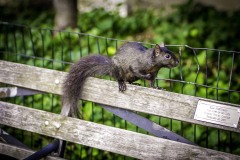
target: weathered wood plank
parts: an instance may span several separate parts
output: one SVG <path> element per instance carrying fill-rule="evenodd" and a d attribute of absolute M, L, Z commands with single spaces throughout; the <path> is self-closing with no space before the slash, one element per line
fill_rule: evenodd
<path fill-rule="evenodd" d="M 41 134 L 48 136 L 54 137 L 72 142 L 81 144 L 128 156 L 143 159 L 230 159 L 228 160 L 240 159 L 240 157 L 235 155 L 212 150 L 200 147 L 172 141 L 129 131 L 94 123 L 68 117 L 43 111 L 16 105 L 4 102 L 0 102 L 0 123 L 6 125 Z"/>
<path fill-rule="evenodd" d="M 2 153 L 2 154 L 17 158 L 19 159 L 23 159 L 29 156 L 35 152 L 35 151 L 30 150 L 14 146 L 8 145 L 9 144 L 0 143 L 0 153 Z M 46 160 L 64 160 L 63 158 L 48 156 L 47 155 Z"/>
<path fill-rule="evenodd" d="M 236 132 L 240 133 L 240 122 L 237 128 L 233 128 L 225 126 L 199 121 L 193 119 L 197 104 L 199 100 L 206 100 L 208 99 L 201 98 L 159 90 L 143 87 L 131 85 L 127 85 L 128 89 L 124 93 L 118 92 L 118 83 L 112 81 L 89 77 L 84 86 L 83 94 L 82 99 L 92 101 L 97 103 L 104 104 L 137 111 L 146 113 L 165 117 L 183 121 L 202 125 Z M 3 61 L 0 61 L 0 82 L 14 85 L 44 92 L 47 92 L 61 95 L 61 84 L 63 80 L 67 73 L 25 65 Z M 233 106 L 240 107 L 239 105 L 224 103 L 225 104 Z M 219 102 L 211 100 L 207 100 L 212 102 L 219 103 Z"/>

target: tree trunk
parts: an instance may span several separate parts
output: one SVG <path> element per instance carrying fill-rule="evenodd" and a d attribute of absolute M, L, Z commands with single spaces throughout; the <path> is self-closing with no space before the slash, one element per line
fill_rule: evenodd
<path fill-rule="evenodd" d="M 57 30 L 62 30 L 68 27 L 75 28 L 77 25 L 77 0 L 54 0 L 53 3 L 55 10 L 55 24 L 54 29 Z"/>

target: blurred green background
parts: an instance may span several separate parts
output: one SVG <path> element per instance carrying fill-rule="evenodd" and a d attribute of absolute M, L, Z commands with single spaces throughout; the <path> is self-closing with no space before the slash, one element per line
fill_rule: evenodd
<path fill-rule="evenodd" d="M 13 1 L 13 3 L 0 3 L 0 59 L 63 71 L 68 71 L 71 64 L 82 57 L 91 54 L 102 54 L 113 56 L 117 48 L 127 41 L 135 41 L 142 42 L 146 47 L 150 47 L 154 44 L 164 41 L 168 48 L 174 51 L 181 60 L 180 65 L 173 69 L 163 69 L 159 72 L 156 84 L 170 91 L 195 96 L 207 98 L 236 104 L 240 104 L 239 85 L 240 79 L 238 75 L 240 64 L 239 45 L 240 27 L 240 10 L 235 8 L 226 10 L 216 9 L 216 6 L 211 6 L 193 1 L 188 1 L 180 4 L 152 6 L 143 0 L 131 5 L 128 1 L 117 4 L 114 9 L 109 10 L 103 7 L 92 7 L 90 11 L 79 8 L 85 4 L 80 1 L 78 3 L 78 10 L 74 4 L 78 1 L 71 1 L 70 7 L 76 8 L 69 11 L 75 14 L 68 25 L 64 26 L 57 22 L 57 10 L 52 1 L 41 1 L 34 3 L 30 1 Z M 240 155 L 240 143 L 239 134 L 187 123 L 161 117 L 139 113 L 142 115 L 185 137 L 201 146 L 213 149 Z M 98 123 L 148 134 L 144 131 L 102 109 L 94 103 L 83 101 L 82 105 L 84 106 L 82 110 L 84 119 Z M 59 95 L 46 94 L 3 99 L 6 101 L 47 111 L 59 113 L 61 106 Z M 68 143 L 65 158 L 72 159 L 131 159 L 131 158 L 79 145 Z M 4 126 L 0 126 L 36 151 L 50 142 L 51 138 Z M 127 5 L 127 14 L 122 15 L 120 8 Z M 145 86 L 144 81 L 138 82 Z M 145 7 L 139 7 L 141 2 Z M 103 77 L 110 80 L 110 77 Z"/>

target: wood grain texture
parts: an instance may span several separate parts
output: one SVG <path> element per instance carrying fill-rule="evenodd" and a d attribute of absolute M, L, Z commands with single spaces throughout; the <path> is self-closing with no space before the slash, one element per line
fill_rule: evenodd
<path fill-rule="evenodd" d="M 0 153 L 2 153 L 6 155 L 20 159 L 23 159 L 29 156 L 35 152 L 35 151 L 30 150 L 14 146 L 8 145 L 9 144 L 0 143 Z M 44 159 L 49 160 L 64 160 L 63 158 L 48 156 Z"/>
<path fill-rule="evenodd" d="M 4 102 L 0 102 L 0 123 L 6 125 L 41 134 L 48 136 L 54 137 L 68 141 L 81 144 L 100 149 L 140 159 L 226 159 L 231 160 L 240 159 L 240 157 L 235 155 L 212 150 L 196 146 L 189 145 L 155 137 L 134 132 L 98 124 L 77 119 L 30 108 L 20 106 Z"/>
<path fill-rule="evenodd" d="M 82 99 L 92 101 L 98 103 L 117 107 L 132 110 L 174 119 L 197 124 L 236 132 L 240 133 L 240 122 L 237 128 L 233 128 L 225 126 L 199 121 L 193 119 L 197 104 L 200 99 L 210 101 L 216 103 L 220 103 L 237 107 L 240 107 L 239 105 L 237 105 L 210 100 L 171 92 L 138 86 L 132 85 L 127 85 L 127 90 L 123 93 L 119 92 L 117 83 L 113 81 L 105 80 L 91 77 L 85 82 Z M 61 95 L 61 85 L 63 80 L 67 73 L 62 72 L 53 70 L 40 68 L 21 64 L 3 61 L 0 61 L 0 82 L 10 84 L 35 90 L 57 94 Z"/>

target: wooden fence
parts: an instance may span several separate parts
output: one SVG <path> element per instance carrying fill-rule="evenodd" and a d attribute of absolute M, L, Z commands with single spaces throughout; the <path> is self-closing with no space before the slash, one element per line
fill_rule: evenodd
<path fill-rule="evenodd" d="M 240 159 L 240 156 L 213 150 L 193 145 L 186 144 L 156 137 L 94 123 L 39 110 L 0 101 L 0 124 L 9 126 L 52 137 L 104 150 L 136 158 L 141 159 L 232 159 Z M 220 103 L 216 101 L 159 90 L 143 87 L 131 85 L 127 85 L 128 89 L 123 93 L 118 92 L 118 84 L 112 81 L 89 77 L 87 80 L 84 87 L 82 99 L 106 105 L 125 109 L 174 119 L 201 125 L 240 133 L 240 124 L 238 123 L 237 128 L 220 125 L 196 120 L 194 117 L 198 101 L 201 100 L 216 103 Z M 10 84 L 18 88 L 0 89 L 0 97 L 17 95 L 18 89 L 28 89 L 36 91 L 61 95 L 61 85 L 67 73 L 15 63 L 4 61 L 0 61 L 0 83 Z M 14 157 L 23 158 L 29 155 L 33 152 L 28 150 L 0 143 L 0 152 Z M 224 103 L 224 105 L 239 107 L 239 106 L 227 103 Z"/>

